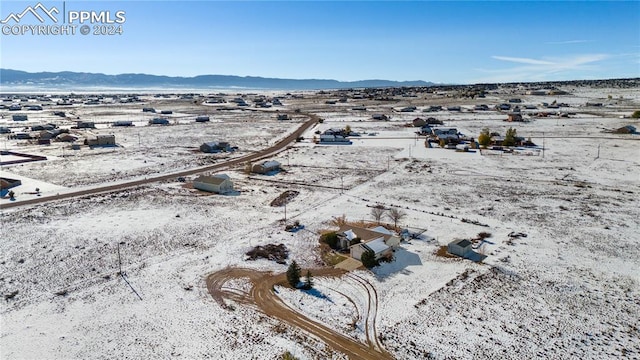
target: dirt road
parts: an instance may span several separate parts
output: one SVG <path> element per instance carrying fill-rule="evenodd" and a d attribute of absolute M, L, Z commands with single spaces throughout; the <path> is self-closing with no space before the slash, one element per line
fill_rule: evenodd
<path fill-rule="evenodd" d="M 271 273 L 242 268 L 228 268 L 209 275 L 206 280 L 208 290 L 212 297 L 224 308 L 230 308 L 224 299 L 229 299 L 248 306 L 255 306 L 266 315 L 298 328 L 319 338 L 332 348 L 347 355 L 351 359 L 367 359 L 376 360 L 393 359 L 392 355 L 384 350 L 375 333 L 375 321 L 377 306 L 377 295 L 373 286 L 361 278 L 357 279 L 367 290 L 369 297 L 369 311 L 364 317 L 368 342 L 364 344 L 339 333 L 303 315 L 286 305 L 277 295 L 274 290 L 275 284 L 286 283 L 286 273 L 274 275 Z M 228 281 L 241 278 L 247 279 L 253 284 L 248 293 L 234 289 L 225 288 L 224 284 Z M 332 268 L 312 269 L 314 277 L 333 277 L 348 276 L 344 270 Z"/>
<path fill-rule="evenodd" d="M 43 203 L 51 201 L 110 192 L 138 186 L 155 182 L 173 179 L 180 177 L 188 176 L 204 172 L 220 170 L 231 166 L 235 166 L 243 164 L 249 161 L 254 161 L 271 156 L 285 149 L 287 145 L 291 144 L 307 130 L 317 123 L 319 119 L 316 115 L 303 113 L 298 113 L 309 117 L 309 120 L 303 123 L 299 128 L 283 139 L 272 146 L 252 154 L 230 160 L 217 164 L 171 173 L 158 175 L 139 180 L 129 181 L 117 184 L 100 186 L 86 189 L 21 201 L 17 201 L 0 205 L 0 209 L 7 209 L 15 207 Z"/>

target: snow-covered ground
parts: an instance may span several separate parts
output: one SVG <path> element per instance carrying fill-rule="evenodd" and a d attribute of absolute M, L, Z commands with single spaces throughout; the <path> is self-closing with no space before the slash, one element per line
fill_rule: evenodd
<path fill-rule="evenodd" d="M 158 183 L 108 194 L 0 211 L 0 292 L 5 298 L 0 309 L 0 356 L 4 358 L 276 358 L 287 351 L 302 359 L 343 358 L 315 339 L 241 304 L 225 311 L 207 294 L 205 275 L 232 265 L 281 272 L 287 267 L 267 260 L 245 261 L 245 252 L 257 245 L 284 243 L 303 269 L 321 266 L 317 232 L 332 228 L 331 219 L 345 214 L 348 220 L 371 220 L 371 205 L 402 208 L 407 214 L 400 224 L 423 235 L 400 245 L 393 262 L 357 274 L 369 280 L 378 291 L 377 331 L 386 349 L 399 359 L 450 358 L 592 358 L 640 358 L 640 269 L 638 233 L 640 226 L 640 135 L 619 135 L 601 132 L 630 124 L 640 128 L 638 120 L 618 117 L 640 107 L 639 90 L 579 88 L 562 97 L 521 96 L 525 103 L 567 102 L 575 114 L 567 118 L 536 118 L 526 123 L 506 123 L 498 112 L 421 112 L 428 104 L 454 104 L 454 99 L 434 96 L 409 100 L 420 109 L 415 113 L 394 113 L 390 122 L 373 121 L 370 114 L 402 105 L 355 100 L 348 105 L 321 105 L 325 98 L 284 99 L 285 110 L 312 110 L 326 120 L 304 135 L 309 140 L 317 130 L 348 126 L 362 134 L 349 146 L 321 146 L 305 141 L 273 158 L 283 163 L 284 171 L 272 176 L 247 175 L 240 168 L 227 171 L 239 193 L 231 196 L 206 195 L 174 182 Z M 202 125 L 183 120 L 166 127 L 98 128 L 95 133 L 114 133 L 118 148 L 64 150 L 56 143 L 48 147 L 3 140 L 6 149 L 52 157 L 46 161 L 3 167 L 1 175 L 22 179 L 23 185 L 14 189 L 19 200 L 37 187 L 48 193 L 198 166 L 266 147 L 293 129 L 299 121 L 276 122 L 272 109 L 266 112 L 214 111 L 165 99 L 155 105 L 150 97 L 144 106 L 173 109 L 181 119 L 208 112 L 214 121 Z M 366 309 L 367 292 L 348 278 L 316 278 L 316 292 L 310 294 L 279 287 L 278 292 L 288 305 L 352 338 L 365 341 L 364 325 L 354 320 Z M 498 155 L 487 152 L 466 153 L 427 147 L 405 123 L 417 117 L 435 117 L 475 138 L 484 127 L 503 134 L 509 126 L 545 149 L 544 155 Z M 476 237 L 481 231 L 492 234 L 478 251 L 488 257 L 481 263 L 436 256 L 437 249 L 454 239 Z M 88 121 L 130 120 L 139 106 L 109 109 L 77 105 L 75 114 Z M 286 220 L 304 223 L 305 229 L 296 233 L 284 232 L 284 208 L 268 205 L 286 189 L 300 192 L 286 207 Z M 226 140 L 240 148 L 236 154 L 204 155 L 192 150 L 207 140 Z M 513 94 L 493 94 L 485 99 L 458 101 L 460 106 L 503 103 Z M 611 93 L 611 104 L 599 109 L 584 108 L 585 101 L 606 102 Z M 119 258 L 127 279 L 143 300 L 119 277 Z M 240 280 L 225 286 L 246 292 L 248 284 Z M 355 103 L 367 105 L 366 113 L 351 111 Z M 511 232 L 525 233 L 527 237 L 509 238 Z M 39 117 L 50 119 L 45 110 Z"/>

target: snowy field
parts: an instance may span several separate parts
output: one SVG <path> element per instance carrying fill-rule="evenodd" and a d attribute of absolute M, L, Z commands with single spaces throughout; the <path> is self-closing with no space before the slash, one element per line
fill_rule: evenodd
<path fill-rule="evenodd" d="M 210 273 L 232 266 L 284 272 L 288 266 L 265 260 L 247 261 L 245 253 L 256 245 L 285 244 L 303 270 L 322 266 L 317 233 L 332 228 L 331 219 L 343 215 L 350 221 L 372 220 L 371 206 L 399 207 L 407 213 L 399 225 L 422 235 L 400 245 L 392 262 L 354 273 L 372 283 L 377 293 L 376 329 L 383 346 L 397 359 L 522 359 L 526 358 L 579 359 L 640 358 L 640 241 L 640 135 L 603 133 L 630 124 L 640 129 L 640 121 L 627 117 L 640 107 L 640 89 L 595 89 L 570 87 L 568 96 L 519 96 L 527 105 L 556 101 L 568 104 L 569 118 L 553 116 L 522 123 L 504 123 L 506 115 L 493 111 L 470 111 L 475 104 L 500 104 L 517 95 L 497 90 L 483 99 L 456 99 L 431 93 L 391 102 L 350 99 L 347 104 L 323 104 L 336 96 L 305 93 L 303 99 L 284 96 L 282 111 L 295 115 L 292 121 L 276 121 L 274 108 L 257 111 L 211 110 L 236 104 L 196 105 L 176 97 L 161 100 L 148 95 L 141 104 L 75 105 L 65 110 L 97 124 L 96 134 L 115 134 L 117 147 L 71 150 L 58 143 L 46 146 L 2 138 L 2 149 L 47 156 L 50 160 L 2 167 L 0 176 L 23 180 L 15 200 L 32 198 L 36 186 L 44 195 L 211 164 L 259 150 L 286 136 L 305 119 L 295 109 L 316 114 L 325 120 L 304 134 L 305 140 L 272 158 L 282 163 L 284 170 L 272 176 L 247 175 L 242 168 L 227 169 L 238 193 L 224 196 L 197 192 L 176 179 L 106 194 L 0 210 L 0 292 L 4 297 L 0 311 L 0 357 L 4 359 L 208 358 L 213 359 L 277 359 L 287 351 L 301 359 L 345 358 L 315 338 L 239 303 L 230 310 L 221 308 L 208 293 L 204 279 Z M 367 292 L 349 277 L 317 279 L 313 294 L 276 287 L 285 304 L 351 338 L 364 342 Z M 509 126 L 540 146 L 528 156 L 488 151 L 464 152 L 428 147 L 407 124 L 417 117 L 434 117 L 474 138 L 486 127 L 503 135 Z M 455 239 L 476 237 L 483 231 L 491 234 L 477 251 L 487 256 L 482 263 L 436 255 L 440 247 Z M 309 141 L 317 131 L 348 126 L 360 135 L 348 146 L 315 145 Z M 28 124 L 15 125 L 6 109 L 0 124 L 18 132 L 21 126 L 54 121 L 69 129 L 76 119 L 57 119 L 46 109 L 30 116 Z M 295 233 L 284 232 L 285 208 L 269 206 L 286 189 L 300 192 L 286 207 L 287 222 L 298 221 L 306 228 Z M 174 110 L 169 126 L 147 126 L 143 106 Z M 206 155 L 196 151 L 201 142 L 223 139 L 238 147 L 237 152 Z M 435 105 L 461 105 L 462 111 L 421 112 Z M 110 128 L 110 121 L 134 120 L 137 127 Z M 248 284 L 240 279 L 225 286 L 246 292 Z M 200 124 L 192 120 L 200 114 L 210 114 L 212 122 Z M 390 121 L 373 121 L 372 113 L 392 114 Z M 413 114 L 391 111 L 409 105 L 419 107 Z M 587 101 L 604 102 L 603 108 L 584 107 Z M 131 288 L 119 275 L 119 260 Z M 368 107 L 365 112 L 351 110 L 356 104 Z"/>

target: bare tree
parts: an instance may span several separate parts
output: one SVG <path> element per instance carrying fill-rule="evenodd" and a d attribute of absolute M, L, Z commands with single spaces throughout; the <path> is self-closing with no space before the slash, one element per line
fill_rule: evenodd
<path fill-rule="evenodd" d="M 403 210 L 396 208 L 390 208 L 387 214 L 387 216 L 394 222 L 394 226 L 397 230 L 397 223 L 404 218 L 407 214 Z"/>
<path fill-rule="evenodd" d="M 331 223 L 332 225 L 337 227 L 341 227 L 347 223 L 346 215 L 344 214 L 340 215 L 342 216 L 336 216 L 332 217 Z"/>
<path fill-rule="evenodd" d="M 379 205 L 377 205 L 371 209 L 371 215 L 377 223 L 379 226 L 381 221 L 381 220 L 385 213 L 385 210 L 383 206 Z"/>

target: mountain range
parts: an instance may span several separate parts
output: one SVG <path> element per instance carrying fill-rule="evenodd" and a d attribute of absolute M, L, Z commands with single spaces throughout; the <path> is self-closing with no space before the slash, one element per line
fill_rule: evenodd
<path fill-rule="evenodd" d="M 127 74 L 109 75 L 98 73 L 68 72 L 38 72 L 34 73 L 9 69 L 0 69 L 0 86 L 63 87 L 67 88 L 80 87 L 105 87 L 128 88 L 163 87 L 208 88 L 234 88 L 288 90 L 312 90 L 354 88 L 380 87 L 429 86 L 435 84 L 425 81 L 402 81 L 380 80 L 341 81 L 326 79 L 293 79 L 224 75 L 202 75 L 191 77 L 177 77 L 142 74 Z"/>

